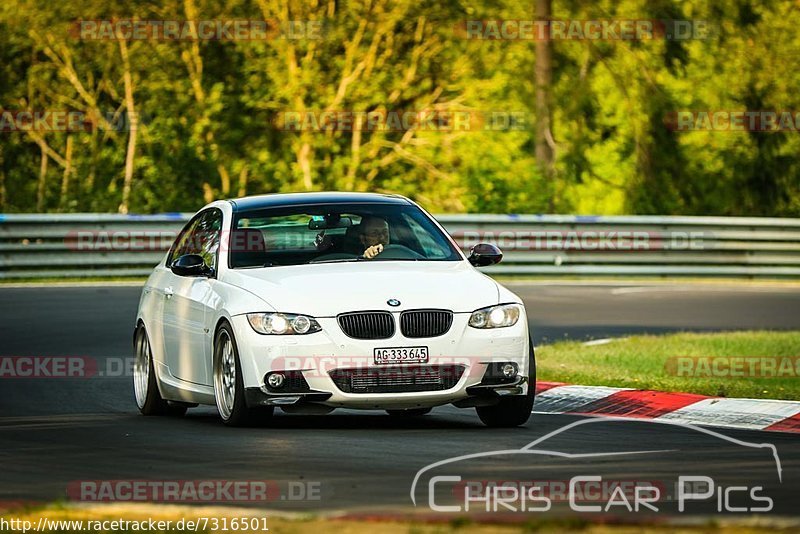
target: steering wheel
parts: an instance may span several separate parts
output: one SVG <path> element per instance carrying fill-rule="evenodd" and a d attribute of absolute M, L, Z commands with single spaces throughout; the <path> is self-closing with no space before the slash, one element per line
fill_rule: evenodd
<path fill-rule="evenodd" d="M 388 244 L 383 247 L 383 251 L 373 259 L 384 259 L 388 260 L 393 259 L 424 259 L 424 257 L 406 246 L 398 244 Z"/>

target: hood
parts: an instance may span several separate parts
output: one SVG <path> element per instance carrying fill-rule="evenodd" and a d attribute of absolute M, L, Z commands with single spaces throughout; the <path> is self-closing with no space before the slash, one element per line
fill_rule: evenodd
<path fill-rule="evenodd" d="M 372 310 L 400 311 L 418 308 L 436 308 L 449 309 L 455 312 L 468 312 L 498 303 L 499 293 L 497 284 L 464 261 L 419 262 L 405 261 L 354 262 L 228 270 L 224 281 L 248 291 L 263 299 L 276 311 L 307 314 L 317 317 L 331 317 L 347 311 Z M 400 300 L 400 306 L 392 307 L 386 303 L 390 299 Z"/>

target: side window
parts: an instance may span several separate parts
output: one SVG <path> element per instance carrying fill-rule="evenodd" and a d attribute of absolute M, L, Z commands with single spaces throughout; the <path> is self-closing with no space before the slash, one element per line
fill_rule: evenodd
<path fill-rule="evenodd" d="M 222 224 L 222 212 L 216 208 L 208 211 L 198 220 L 198 224 L 192 232 L 193 237 L 192 241 L 197 248 L 196 254 L 201 255 L 207 265 L 216 271 Z"/>
<path fill-rule="evenodd" d="M 169 267 L 173 261 L 182 255 L 189 252 L 183 252 L 189 248 L 189 242 L 193 231 L 202 215 L 196 216 L 187 223 L 178 235 L 170 251 L 166 261 L 166 266 Z"/>
<path fill-rule="evenodd" d="M 216 270 L 222 223 L 222 212 L 217 209 L 211 209 L 197 215 L 182 231 L 176 240 L 167 262 L 167 267 L 173 261 L 181 256 L 188 254 L 197 254 L 203 257 L 206 265 Z"/>

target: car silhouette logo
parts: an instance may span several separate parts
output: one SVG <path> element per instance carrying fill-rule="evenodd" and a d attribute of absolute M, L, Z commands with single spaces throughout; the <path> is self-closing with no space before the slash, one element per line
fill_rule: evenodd
<path fill-rule="evenodd" d="M 395 299 L 389 299 L 387 302 L 388 305 L 395 307 L 399 306 L 401 304 L 399 300 Z"/>

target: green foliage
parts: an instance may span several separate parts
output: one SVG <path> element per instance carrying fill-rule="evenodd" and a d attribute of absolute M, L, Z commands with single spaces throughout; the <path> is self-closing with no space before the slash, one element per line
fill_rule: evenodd
<path fill-rule="evenodd" d="M 800 36 L 795 30 L 800 19 L 796 3 L 788 0 L 551 0 L 555 20 L 674 19 L 708 21 L 711 32 L 705 40 L 553 40 L 552 131 L 556 157 L 553 177 L 545 177 L 534 156 L 534 45 L 525 40 L 468 40 L 455 26 L 466 19 L 532 19 L 532 3 L 509 0 L 477 2 L 391 0 L 338 2 L 259 0 L 168 0 L 161 2 L 103 0 L 75 3 L 40 0 L 8 0 L 0 5 L 0 110 L 93 110 L 128 114 L 124 80 L 130 76 L 136 113 L 142 118 L 136 133 L 129 200 L 124 195 L 130 131 L 97 130 L 90 132 L 0 132 L 0 211 L 193 211 L 211 199 L 277 191 L 338 190 L 395 192 L 414 198 L 435 212 L 632 213 L 800 216 L 800 132 L 676 132 L 667 127 L 666 117 L 679 110 L 800 110 Z M 311 20 L 324 22 L 322 39 L 274 39 L 259 41 L 126 41 L 131 70 L 127 70 L 118 40 L 80 40 L 68 32 L 72 21 L 115 18 L 155 20 Z M 281 111 L 391 111 L 428 110 L 524 113 L 524 127 L 502 131 L 285 131 L 278 127 Z"/>

